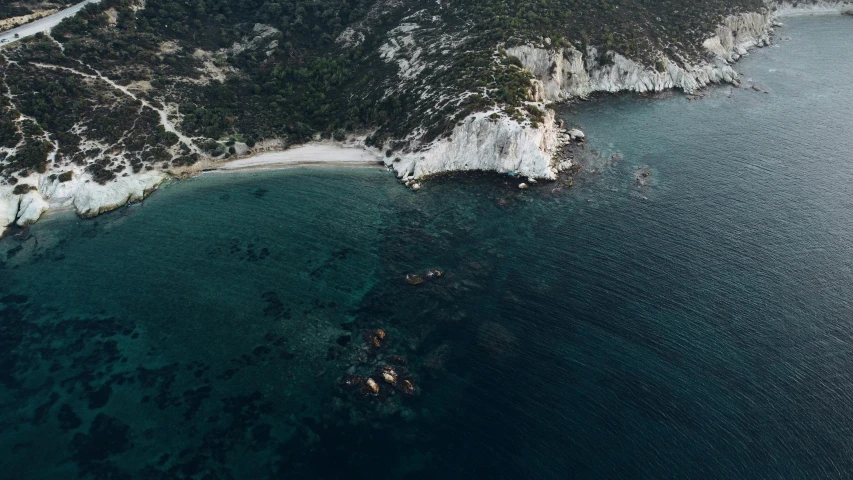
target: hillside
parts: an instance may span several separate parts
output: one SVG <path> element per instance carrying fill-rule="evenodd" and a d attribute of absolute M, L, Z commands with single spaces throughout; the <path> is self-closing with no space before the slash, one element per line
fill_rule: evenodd
<path fill-rule="evenodd" d="M 16 193 L 72 200 L 81 214 L 95 214 L 143 195 L 169 174 L 181 174 L 203 159 L 208 164 L 251 149 L 261 142 L 276 138 L 282 148 L 320 138 L 343 140 L 363 131 L 367 141 L 401 177 L 418 177 L 446 170 L 471 169 L 517 170 L 530 176 L 551 178 L 559 163 L 551 157 L 564 139 L 548 105 L 596 91 L 684 89 L 689 91 L 715 81 L 737 82 L 737 75 L 728 65 L 753 44 L 767 42 L 772 19 L 761 0 L 457 0 L 430 2 L 415 0 L 105 0 L 57 26 L 50 35 L 40 35 L 1 50 L 0 183 Z M 90 189 L 124 181 L 119 192 L 99 192 L 93 200 Z"/>

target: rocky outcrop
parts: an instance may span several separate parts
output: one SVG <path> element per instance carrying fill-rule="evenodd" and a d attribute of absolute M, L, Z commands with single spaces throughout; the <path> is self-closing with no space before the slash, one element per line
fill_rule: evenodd
<path fill-rule="evenodd" d="M 20 197 L 19 208 L 17 214 L 17 225 L 22 227 L 36 222 L 41 216 L 45 212 L 49 209 L 49 204 L 42 196 L 38 190 L 32 190 Z"/>
<path fill-rule="evenodd" d="M 689 93 L 712 83 L 738 83 L 738 73 L 729 65 L 752 47 L 767 45 L 774 21 L 771 14 L 751 13 L 728 17 L 703 45 L 711 59 L 683 65 L 660 52 L 655 67 L 644 66 L 619 54 L 606 52 L 611 61 L 604 65 L 597 61 L 601 56 L 593 46 L 584 54 L 573 47 L 549 49 L 526 45 L 508 48 L 507 54 L 519 58 L 524 68 L 535 76 L 533 98 L 539 102 L 558 102 L 589 95 L 594 92 L 615 92 L 620 91 L 653 92 L 677 88 Z M 535 127 L 528 122 L 519 123 L 494 110 L 470 115 L 456 126 L 449 137 L 420 147 L 416 151 L 385 161 L 402 179 L 414 179 L 446 171 L 487 170 L 501 172 L 516 172 L 527 177 L 552 179 L 556 176 L 558 163 L 554 158 L 559 146 L 568 137 L 555 125 L 554 112 L 546 109 L 546 120 Z"/>
<path fill-rule="evenodd" d="M 500 172 L 517 172 L 526 176 L 553 179 L 557 172 L 554 155 L 565 136 L 555 124 L 553 111 L 546 111 L 544 122 L 535 127 L 526 122 L 520 123 L 507 117 L 497 110 L 471 114 L 456 126 L 449 137 L 434 142 L 418 151 L 386 159 L 386 164 L 395 170 L 399 178 L 412 179 L 449 171 L 484 170 Z"/>
<path fill-rule="evenodd" d="M 121 177 L 104 185 L 98 184 L 85 175 L 74 176 L 70 181 L 62 182 L 55 176 L 30 177 L 38 183 L 25 194 L 14 194 L 11 186 L 0 186 L 0 238 L 11 225 L 25 226 L 34 223 L 51 208 L 73 207 L 81 217 L 91 217 L 120 207 L 130 202 L 140 201 L 153 191 L 167 178 L 166 174 L 155 171 L 150 171 L 125 177 Z"/>
<path fill-rule="evenodd" d="M 65 203 L 72 203 L 79 216 L 90 217 L 121 207 L 129 202 L 141 201 L 161 183 L 165 180 L 166 175 L 159 172 L 153 171 L 127 177 L 123 177 L 104 185 L 89 181 L 73 181 L 60 183 L 56 180 L 44 185 L 44 190 L 51 199 Z"/>
<path fill-rule="evenodd" d="M 13 188 L 9 186 L 2 186 L 0 189 L 0 237 L 2 237 L 5 233 L 9 225 L 15 222 L 19 208 L 20 202 L 20 195 L 16 195 L 12 193 Z"/>
<path fill-rule="evenodd" d="M 573 47 L 554 49 L 539 48 L 532 45 L 523 45 L 507 49 L 507 53 L 520 59 L 525 68 L 535 76 L 537 87 L 536 96 L 543 101 L 563 101 L 576 97 L 585 97 L 594 92 L 616 92 L 620 91 L 655 92 L 675 88 L 691 92 L 713 83 L 737 83 L 738 75 L 730 65 L 752 47 L 768 45 L 774 22 L 771 14 L 749 13 L 740 15 L 729 16 L 716 30 L 716 34 L 705 41 L 702 45 L 712 58 L 691 64 L 679 64 L 659 51 L 656 67 L 642 65 L 621 55 L 610 52 L 606 53 L 610 60 L 603 65 L 595 59 L 602 58 L 596 48 L 590 46 L 585 55 Z"/>

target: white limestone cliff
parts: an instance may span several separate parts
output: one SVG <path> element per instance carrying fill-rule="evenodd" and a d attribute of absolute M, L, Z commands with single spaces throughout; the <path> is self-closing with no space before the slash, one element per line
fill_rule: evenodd
<path fill-rule="evenodd" d="M 545 121 L 537 127 L 519 123 L 493 110 L 470 115 L 455 127 L 450 137 L 438 140 L 418 151 L 386 159 L 386 164 L 394 169 L 402 179 L 418 178 L 447 171 L 486 170 L 501 172 L 517 172 L 526 176 L 553 179 L 557 172 L 553 158 L 563 136 L 555 124 L 553 111 L 546 111 Z"/>
<path fill-rule="evenodd" d="M 738 75 L 730 64 L 746 53 L 750 47 L 768 45 L 775 20 L 771 14 L 749 13 L 727 17 L 722 25 L 717 28 L 716 34 L 705 41 L 702 46 L 714 59 L 690 64 L 680 65 L 661 52 L 657 53 L 658 67 L 644 66 L 619 54 L 607 52 L 613 60 L 606 65 L 599 64 L 594 59 L 599 58 L 599 52 L 591 46 L 585 55 L 573 47 L 557 49 L 547 49 L 524 45 L 507 49 L 508 54 L 518 57 L 526 69 L 535 75 L 538 100 L 547 101 L 563 101 L 577 97 L 585 97 L 595 92 L 616 92 L 620 91 L 655 92 L 677 88 L 689 93 L 713 83 L 737 83 Z"/>
<path fill-rule="evenodd" d="M 128 203 L 142 200 L 166 179 L 166 175 L 156 170 L 124 177 L 120 177 L 104 185 L 99 184 L 83 176 L 77 177 L 67 182 L 45 178 L 40 183 L 40 189 L 53 205 L 73 205 L 79 216 L 86 217 L 91 217 L 120 207 Z"/>
<path fill-rule="evenodd" d="M 15 222 L 20 204 L 20 195 L 14 195 L 12 192 L 14 187 L 8 186 L 0 186 L 0 237 L 2 237 L 5 233 L 9 225 Z"/>
<path fill-rule="evenodd" d="M 167 178 L 166 174 L 156 171 L 151 171 L 118 178 L 104 185 L 99 184 L 91 179 L 86 173 L 77 172 L 70 181 L 60 182 L 58 178 L 45 175 L 34 175 L 26 179 L 33 188 L 24 194 L 14 194 L 14 186 L 0 186 L 0 238 L 6 232 L 9 226 L 16 224 L 21 227 L 34 223 L 47 211 L 54 208 L 73 207 L 81 217 L 91 217 L 120 207 L 130 202 L 141 201 Z"/>
<path fill-rule="evenodd" d="M 534 75 L 534 95 L 539 109 L 545 111 L 544 121 L 534 126 L 529 121 L 519 122 L 496 110 L 471 114 L 456 126 L 450 136 L 425 145 L 413 144 L 414 151 L 386 158 L 386 163 L 403 179 L 413 179 L 448 171 L 469 170 L 486 170 L 517 173 L 531 178 L 554 178 L 559 170 L 571 164 L 555 157 L 561 145 L 571 137 L 556 126 L 554 111 L 544 108 L 543 103 L 564 101 L 598 92 L 615 92 L 619 91 L 652 92 L 675 88 L 691 92 L 713 83 L 737 83 L 738 75 L 730 65 L 753 47 L 767 45 L 778 16 L 805 14 L 841 13 L 853 8 L 853 1 L 829 2 L 821 0 L 808 3 L 768 2 L 768 13 L 748 13 L 728 17 L 702 45 L 708 56 L 693 63 L 674 60 L 661 52 L 651 56 L 658 59 L 656 67 L 642 65 L 619 54 L 606 53 L 612 60 L 603 65 L 595 61 L 602 56 L 594 47 L 582 52 L 572 47 L 556 49 L 530 45 L 507 48 L 507 53 L 520 59 L 524 67 Z M 20 195 L 13 194 L 13 186 L 0 186 L 0 237 L 12 223 L 24 226 L 34 222 L 50 208 L 73 207 L 83 217 L 93 216 L 142 199 L 159 185 L 168 176 L 162 172 L 152 171 L 121 176 L 105 185 L 100 185 L 81 169 L 76 168 L 72 180 L 61 182 L 54 175 L 34 175 L 23 180 L 37 188 Z M 401 73 L 410 72 L 401 65 Z"/>
<path fill-rule="evenodd" d="M 44 199 L 38 190 L 32 190 L 21 196 L 17 216 L 17 225 L 22 226 L 29 225 L 36 222 L 41 216 L 45 212 L 49 209 L 49 204 Z"/>
<path fill-rule="evenodd" d="M 589 95 L 594 92 L 615 92 L 619 91 L 654 92 L 675 88 L 691 92 L 713 83 L 738 83 L 738 73 L 729 65 L 752 47 L 767 45 L 775 22 L 773 15 L 768 13 L 750 13 L 728 17 L 712 36 L 702 44 L 713 59 L 681 66 L 662 53 L 658 54 L 658 68 L 645 66 L 618 54 L 609 53 L 613 61 L 604 66 L 592 60 L 600 57 L 597 49 L 591 48 L 584 54 L 572 47 L 555 49 L 526 45 L 508 48 L 506 54 L 518 57 L 524 67 L 535 76 L 533 98 L 540 102 L 559 102 Z M 414 179 L 446 171 L 469 170 L 487 170 L 501 172 L 514 172 L 533 178 L 555 179 L 558 168 L 554 157 L 565 138 L 555 124 L 554 112 L 546 109 L 546 120 L 536 127 L 501 116 L 497 119 L 490 118 L 493 111 L 473 113 L 455 127 L 450 137 L 419 147 L 416 152 L 386 160 L 386 164 L 393 168 L 402 179 Z"/>

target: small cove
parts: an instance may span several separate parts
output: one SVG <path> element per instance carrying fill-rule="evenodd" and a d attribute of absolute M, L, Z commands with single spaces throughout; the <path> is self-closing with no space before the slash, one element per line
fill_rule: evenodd
<path fill-rule="evenodd" d="M 853 31 L 849 17 L 787 18 L 774 47 L 757 50 L 735 67 L 745 75 L 744 88 L 717 87 L 692 103 L 681 94 L 609 96 L 569 107 L 566 122 L 582 127 L 602 160 L 586 165 L 571 189 L 548 183 L 521 192 L 509 178 L 492 175 L 462 175 L 430 182 L 418 193 L 404 188 L 384 169 L 311 168 L 209 175 L 167 185 L 144 202 L 86 221 L 64 211 L 34 224 L 27 239 L 0 240 L 0 426 L 1 466 L 15 478 L 333 478 L 338 476 L 408 478 L 464 477 L 533 478 L 843 478 L 852 470 L 853 328 L 850 316 L 853 281 L 853 88 Z M 364 400 L 338 385 L 346 373 L 369 375 L 392 363 L 418 388 L 413 399 L 385 387 L 380 398 Z M 405 283 L 405 275 L 440 267 L 446 274 L 416 287 Z M 379 352 L 366 351 L 364 333 L 383 328 L 388 340 Z M 636 184 L 637 168 L 650 172 L 646 185 Z"/>

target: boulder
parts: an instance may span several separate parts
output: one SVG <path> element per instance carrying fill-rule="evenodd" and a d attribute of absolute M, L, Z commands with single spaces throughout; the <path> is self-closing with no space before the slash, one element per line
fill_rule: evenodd
<path fill-rule="evenodd" d="M 568 131 L 568 134 L 572 140 L 577 141 L 583 141 L 585 138 L 585 133 L 578 129 L 572 129 Z"/>
<path fill-rule="evenodd" d="M 12 187 L 0 187 L 0 238 L 4 234 L 8 226 L 12 224 L 16 219 L 19 208 L 21 195 L 12 194 Z"/>
<path fill-rule="evenodd" d="M 35 223 L 45 211 L 49 210 L 49 205 L 37 190 L 31 190 L 20 198 L 20 204 L 17 219 L 17 224 L 22 227 Z"/>

